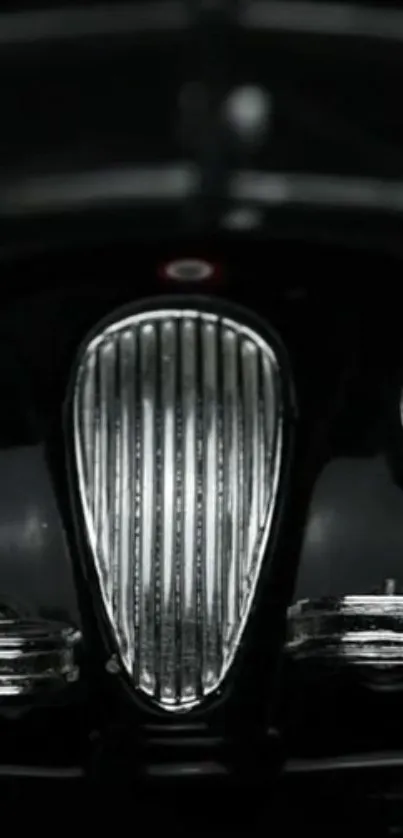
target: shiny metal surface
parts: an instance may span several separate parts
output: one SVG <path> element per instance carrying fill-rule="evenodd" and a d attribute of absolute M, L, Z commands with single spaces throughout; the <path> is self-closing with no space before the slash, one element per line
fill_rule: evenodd
<path fill-rule="evenodd" d="M 77 680 L 79 673 L 76 657 L 81 638 L 80 632 L 69 626 L 44 620 L 30 621 L 10 617 L 9 612 L 0 612 L 0 700 L 21 696 L 27 696 L 54 689 Z"/>
<path fill-rule="evenodd" d="M 306 600 L 298 602 L 289 609 L 287 651 L 298 660 L 314 659 L 383 669 L 403 666 L 403 596 L 393 592 L 392 580 L 388 580 L 384 593 L 371 595 L 347 596 L 337 599 Z"/>
<path fill-rule="evenodd" d="M 145 312 L 113 323 L 91 338 L 80 359 L 73 396 L 75 460 L 86 533 L 104 607 L 119 653 L 120 663 L 135 689 L 167 710 L 185 710 L 195 706 L 219 687 L 233 663 L 252 604 L 271 527 L 279 484 L 284 422 L 280 370 L 274 350 L 261 336 L 241 322 L 201 311 L 174 308 Z"/>

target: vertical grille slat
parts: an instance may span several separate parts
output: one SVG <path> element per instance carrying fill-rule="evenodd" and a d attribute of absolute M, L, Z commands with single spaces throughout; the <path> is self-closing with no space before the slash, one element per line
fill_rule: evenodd
<path fill-rule="evenodd" d="M 275 451 L 276 429 L 278 424 L 280 424 L 282 417 L 276 414 L 275 407 L 278 401 L 275 390 L 275 382 L 271 373 L 271 363 L 268 358 L 262 356 L 263 376 L 263 400 L 265 415 L 264 429 L 265 441 L 265 499 L 266 505 L 269 503 L 274 489 L 273 482 L 276 466 Z M 282 411 L 282 406 L 280 403 L 278 411 Z"/>
<path fill-rule="evenodd" d="M 215 562 L 215 576 L 216 584 L 215 607 L 215 642 L 217 675 L 222 665 L 222 656 L 223 604 L 223 585 L 224 563 L 223 559 L 224 541 L 224 522 L 226 513 L 224 505 L 225 488 L 224 483 L 224 429 L 222 368 L 217 359 L 216 370 L 218 408 L 217 413 L 217 485 L 218 489 L 217 496 L 217 532 Z M 219 351 L 221 357 L 222 347 L 222 333 L 220 328 L 219 343 Z M 215 341 L 217 351 L 218 347 Z"/>
<path fill-rule="evenodd" d="M 99 558 L 99 568 L 105 582 L 107 575 L 107 568 L 106 566 L 107 558 L 99 547 L 100 541 L 101 511 L 101 493 L 102 489 L 101 478 L 101 435 L 100 406 L 100 396 L 98 352 L 95 347 L 92 359 L 94 366 L 94 383 L 95 401 L 93 423 L 93 455 L 92 459 L 93 463 L 93 483 L 89 485 L 90 498 L 89 505 L 93 509 L 93 513 L 90 519 L 93 530 L 93 549 L 95 553 Z"/>
<path fill-rule="evenodd" d="M 171 320 L 161 325 L 161 351 L 162 355 L 161 374 L 161 382 L 162 394 L 161 405 L 163 420 L 162 460 L 163 478 L 162 519 L 162 570 L 160 657 L 161 655 L 160 692 L 161 700 L 171 704 L 175 701 L 176 691 L 175 608 L 175 589 L 176 567 L 175 542 L 175 478 L 176 456 L 176 398 L 177 376 L 177 347 L 176 324 Z"/>
<path fill-rule="evenodd" d="M 132 500 L 135 492 L 135 483 L 133 471 L 135 460 L 134 415 L 135 393 L 135 381 L 133 373 L 135 362 L 135 335 L 133 331 L 126 331 L 121 335 L 119 356 L 120 372 L 120 445 L 119 449 L 120 467 L 120 488 L 118 514 L 120 519 L 117 523 L 120 530 L 118 568 L 118 589 L 117 622 L 122 644 L 122 650 L 128 669 L 132 674 L 134 662 L 133 655 L 135 618 L 134 617 L 134 578 L 132 556 L 134 541 L 134 518 L 132 512 L 134 504 Z"/>
<path fill-rule="evenodd" d="M 246 577 L 248 581 L 253 566 L 255 551 L 258 541 L 259 517 L 259 487 L 258 483 L 259 475 L 259 411 L 258 388 L 258 349 L 250 341 L 246 341 L 243 346 L 243 355 L 245 386 L 244 392 L 245 404 L 245 414 L 247 418 L 245 425 L 245 435 L 248 467 L 245 482 L 247 486 L 247 520 L 244 524 L 247 535 L 245 557 L 245 569 Z"/>
<path fill-rule="evenodd" d="M 223 334 L 223 366 L 225 457 L 226 513 L 224 553 L 225 558 L 224 613 L 225 617 L 224 628 L 224 642 L 226 646 L 230 641 L 239 616 L 240 579 L 239 572 L 240 553 L 239 534 L 239 498 L 238 475 L 239 451 L 239 433 L 238 372 L 238 341 L 235 332 L 228 330 Z"/>
<path fill-rule="evenodd" d="M 149 311 L 112 324 L 89 342 L 79 365 L 74 393 L 75 453 L 84 518 L 105 611 L 119 649 L 121 662 L 135 689 L 168 710 L 181 710 L 195 706 L 219 687 L 231 667 L 250 611 L 270 530 L 277 494 L 282 452 L 283 407 L 280 370 L 274 350 L 260 335 L 240 322 L 188 308 Z"/>
<path fill-rule="evenodd" d="M 113 611 L 119 619 L 119 592 L 121 588 L 120 581 L 120 543 L 122 532 L 120 524 L 121 463 L 121 415 L 119 394 L 121 390 L 120 379 L 120 355 L 119 340 L 114 338 L 111 377 L 111 400 L 112 404 L 111 417 L 111 426 L 108 434 L 112 439 L 110 448 L 109 465 L 110 476 L 109 481 L 111 489 L 109 495 L 109 514 L 111 521 L 111 544 L 112 566 L 110 575 L 111 581 L 111 598 Z"/>
<path fill-rule="evenodd" d="M 240 353 L 241 357 L 241 388 L 242 410 L 242 464 L 243 468 L 242 475 L 242 484 L 240 490 L 242 497 L 242 516 L 240 522 L 243 543 L 240 574 L 241 584 L 241 592 L 247 583 L 249 568 L 249 545 L 250 537 L 252 490 L 252 451 L 253 441 L 252 437 L 253 425 L 253 417 L 251 399 L 251 390 L 249 377 L 250 373 L 250 341 L 241 341 Z"/>
<path fill-rule="evenodd" d="M 207 323 L 202 334 L 202 366 L 203 370 L 202 395 L 204 412 L 203 419 L 204 479 L 204 525 L 203 530 L 204 548 L 205 584 L 205 614 L 203 638 L 203 665 L 202 682 L 205 689 L 216 679 L 217 657 L 216 651 L 218 627 L 217 600 L 217 568 L 218 504 L 218 419 L 217 410 L 218 406 L 217 357 L 217 329 L 215 324 Z"/>
<path fill-rule="evenodd" d="M 112 494 L 114 493 L 114 453 L 116 442 L 115 432 L 110 433 L 114 423 L 114 413 L 115 407 L 114 386 L 115 345 L 113 338 L 100 348 L 99 355 L 100 401 L 107 406 L 107 409 L 100 412 L 100 494 L 99 498 L 100 508 L 98 535 L 98 541 L 106 562 L 108 598 L 112 598 L 113 590 L 113 558 L 114 523 Z"/>
<path fill-rule="evenodd" d="M 142 455 L 141 403 L 142 397 L 140 366 L 140 328 L 132 327 L 134 344 L 133 367 L 132 371 L 134 392 L 133 397 L 133 422 L 131 435 L 132 447 L 132 457 L 130 464 L 133 493 L 130 498 L 131 518 L 131 534 L 133 538 L 132 547 L 132 571 L 134 587 L 133 603 L 134 619 L 133 674 L 135 683 L 140 684 L 140 657 L 139 653 L 140 641 L 140 584 L 142 503 L 141 482 Z"/>
<path fill-rule="evenodd" d="M 140 685 L 145 692 L 153 694 L 155 690 L 155 650 L 154 627 L 155 605 L 154 594 L 155 530 L 155 512 L 156 454 L 155 444 L 156 430 L 155 400 L 156 390 L 156 328 L 154 324 L 142 326 L 140 331 L 141 411 L 141 518 L 140 581 L 139 650 Z"/>
<path fill-rule="evenodd" d="M 194 701 L 196 685 L 196 622 L 197 612 L 196 593 L 197 571 L 195 559 L 196 537 L 196 477 L 197 473 L 196 450 L 196 407 L 196 324 L 194 320 L 185 319 L 182 324 L 182 383 L 183 437 L 182 460 L 183 486 L 183 514 L 182 518 L 183 538 L 183 561 L 181 603 L 182 638 L 181 643 L 181 699 Z"/>
<path fill-rule="evenodd" d="M 264 376 L 263 363 L 261 353 L 259 353 L 258 362 L 258 381 L 257 385 L 258 389 L 257 395 L 258 403 L 258 440 L 257 444 L 258 450 L 258 527 L 260 528 L 264 522 L 264 513 L 266 501 L 267 488 L 266 483 L 266 453 L 265 448 L 266 444 L 265 435 L 265 409 L 263 392 L 264 390 Z"/>

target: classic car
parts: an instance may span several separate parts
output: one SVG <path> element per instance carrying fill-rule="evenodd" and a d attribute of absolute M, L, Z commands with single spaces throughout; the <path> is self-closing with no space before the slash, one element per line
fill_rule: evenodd
<path fill-rule="evenodd" d="M 101 794 L 124 815 L 128 802 L 158 828 L 211 834 L 234 829 L 283 835 L 304 825 L 313 834 L 402 833 L 403 753 L 400 732 L 403 680 L 403 362 L 402 297 L 403 133 L 401 106 L 403 11 L 398 4 L 282 1 L 66 3 L 3 3 L 0 13 L 2 100 L 0 207 L 0 393 L 0 784 L 3 810 L 29 799 L 41 807 L 54 797 L 99 801 Z"/>

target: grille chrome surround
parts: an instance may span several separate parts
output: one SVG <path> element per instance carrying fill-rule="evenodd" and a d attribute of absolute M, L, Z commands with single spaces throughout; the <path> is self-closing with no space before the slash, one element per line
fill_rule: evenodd
<path fill-rule="evenodd" d="M 74 460 L 85 530 L 105 612 L 120 665 L 134 690 L 165 710 L 182 711 L 196 707 L 219 688 L 233 664 L 251 610 L 276 507 L 283 456 L 284 422 L 284 384 L 275 347 L 240 318 L 237 308 L 233 319 L 193 307 L 158 307 L 158 299 L 151 310 L 118 318 L 91 335 L 80 356 L 73 388 Z"/>

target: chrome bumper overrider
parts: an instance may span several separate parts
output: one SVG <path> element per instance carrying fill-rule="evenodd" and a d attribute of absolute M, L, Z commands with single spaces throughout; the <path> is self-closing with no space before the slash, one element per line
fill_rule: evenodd
<path fill-rule="evenodd" d="M 20 696 L 31 696 L 57 688 L 77 680 L 79 673 L 77 661 L 77 653 L 81 638 L 80 632 L 69 626 L 44 620 L 30 621 L 15 619 L 0 619 L 0 700 L 10 699 Z"/>
<path fill-rule="evenodd" d="M 141 311 L 119 312 L 91 334 L 79 354 L 70 404 L 71 427 L 74 438 L 74 474 L 90 562 L 97 582 L 92 596 L 100 602 L 116 654 L 109 668 L 121 668 L 133 690 L 165 710 L 183 711 L 199 705 L 219 688 L 233 664 L 251 611 L 265 553 L 270 540 L 283 466 L 286 385 L 275 339 L 243 311 L 229 306 L 223 314 L 207 301 L 196 304 L 192 298 L 180 302 L 174 298 L 171 302 L 154 300 Z"/>
<path fill-rule="evenodd" d="M 343 665 L 363 667 L 375 670 L 390 670 L 403 665 L 403 595 L 376 594 L 374 595 L 355 595 L 345 596 L 338 599 L 307 600 L 298 602 L 289 609 L 287 651 L 297 660 L 306 662 L 310 660 L 338 666 Z"/>

